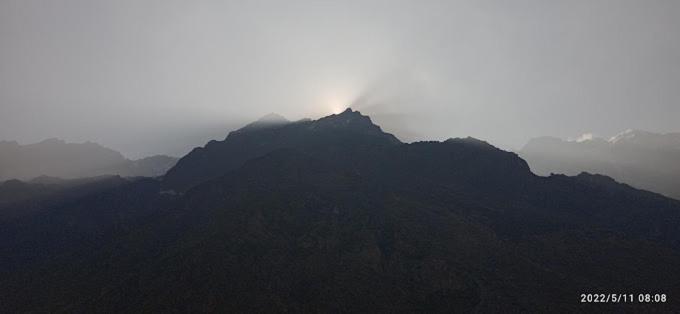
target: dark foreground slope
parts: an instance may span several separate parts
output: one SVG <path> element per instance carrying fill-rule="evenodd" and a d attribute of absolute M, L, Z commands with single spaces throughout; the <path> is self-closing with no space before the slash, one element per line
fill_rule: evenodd
<path fill-rule="evenodd" d="M 68 206 L 62 205 L 20 222 L 22 227 L 2 233 L 2 245 L 13 244 L 7 253 L 31 256 L 19 265 L 7 260 L 0 281 L 0 301 L 9 311 L 124 312 L 509 312 L 653 310 L 677 310 L 680 276 L 675 270 L 680 263 L 680 203 L 594 175 L 538 177 L 531 173 L 523 159 L 480 141 L 469 139 L 390 145 L 341 145 L 283 148 L 246 161 L 242 166 L 198 185 L 179 197 L 162 193 L 159 182 L 146 179 L 90 196 Z M 580 293 L 610 293 L 667 293 L 668 304 L 580 305 Z M 36 242 L 44 246 L 37 253 L 31 249 Z M 0 227 L 20 225 L 9 222 Z"/>
<path fill-rule="evenodd" d="M 40 177 L 27 182 L 16 180 L 11 180 L 0 183 L 0 221 L 14 219 L 23 216 L 29 216 L 41 211 L 52 207 L 59 203 L 78 200 L 85 195 L 92 194 L 108 190 L 115 187 L 127 184 L 130 180 L 115 176 L 102 176 L 98 177 L 65 180 L 65 179 L 46 177 Z"/>

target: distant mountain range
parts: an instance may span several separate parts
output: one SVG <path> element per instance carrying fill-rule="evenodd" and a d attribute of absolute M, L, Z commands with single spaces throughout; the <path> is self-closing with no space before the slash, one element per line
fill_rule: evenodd
<path fill-rule="evenodd" d="M 584 171 L 603 174 L 630 185 L 680 199 L 680 133 L 660 134 L 636 130 L 628 130 L 609 139 L 587 136 L 571 141 L 550 137 L 531 139 L 520 152 L 521 157 L 527 160 L 532 170 L 538 174 L 545 175 L 552 173 L 560 173 L 570 175 L 574 175 Z"/>
<path fill-rule="evenodd" d="M 7 312 L 410 312 L 435 313 L 468 312 L 629 312 L 672 311 L 680 306 L 680 273 L 674 271 L 680 263 L 680 202 L 619 183 L 608 177 L 594 174 L 536 176 L 522 158 L 474 138 L 462 138 L 403 144 L 355 110 L 318 119 L 293 122 L 267 118 L 232 133 L 224 141 L 213 141 L 185 156 L 164 178 L 125 180 L 115 177 L 71 187 L 66 198 L 59 193 L 44 196 L 40 202 L 22 198 L 0 208 L 0 303 Z M 580 304 L 582 293 L 615 293 L 667 294 L 666 303 Z M 11 182 L 0 187 L 0 197 L 3 189 L 28 190 L 60 183 L 45 179 L 32 183 Z"/>
<path fill-rule="evenodd" d="M 121 153 L 92 142 L 80 143 L 67 143 L 63 140 L 49 139 L 35 144 L 21 145 L 16 142 L 0 141 L 0 181 L 14 179 L 29 180 L 41 176 L 48 176 L 68 179 L 100 176 L 105 175 L 136 176 L 145 176 L 152 177 L 162 175 L 176 163 L 177 158 L 159 155 L 137 160 L 126 159 Z"/>

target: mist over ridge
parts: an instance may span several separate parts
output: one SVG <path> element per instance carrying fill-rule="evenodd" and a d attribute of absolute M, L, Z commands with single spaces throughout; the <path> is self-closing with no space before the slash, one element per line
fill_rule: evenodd
<path fill-rule="evenodd" d="M 126 158 L 119 152 L 92 142 L 78 143 L 71 143 L 55 138 L 51 138 L 37 143 L 22 145 L 14 141 L 0 141 L 0 182 L 12 179 L 29 180 L 41 177 L 52 177 L 62 179 L 69 179 L 93 177 L 108 175 L 117 175 L 127 177 L 135 177 L 139 176 L 154 177 L 164 175 L 166 171 L 176 164 L 177 158 L 161 155 L 156 155 L 134 160 Z"/>
<path fill-rule="evenodd" d="M 629 128 L 673 133 L 680 118 L 677 57 L 680 46 L 678 35 L 680 5 L 673 1 L 599 1 L 595 3 L 563 1 L 531 1 L 510 5 L 502 1 L 485 2 L 469 1 L 417 3 L 410 1 L 349 1 L 338 3 L 307 1 L 241 3 L 204 1 L 190 3 L 174 0 L 160 2 L 67 0 L 57 3 L 9 0 L 0 4 L 0 138 L 28 143 L 56 137 L 75 142 L 92 141 L 115 149 L 134 159 L 161 153 L 179 157 L 191 149 L 272 111 L 293 120 L 319 117 L 335 112 L 335 108 L 350 106 L 372 116 L 379 124 L 406 140 L 437 139 L 460 136 L 480 137 L 508 150 L 518 150 L 530 138 L 550 133 L 563 138 L 589 129 L 597 134 L 612 134 Z"/>

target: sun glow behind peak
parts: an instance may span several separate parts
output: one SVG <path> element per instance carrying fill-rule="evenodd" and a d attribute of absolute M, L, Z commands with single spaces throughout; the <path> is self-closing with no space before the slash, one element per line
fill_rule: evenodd
<path fill-rule="evenodd" d="M 331 111 L 333 114 L 337 114 L 341 113 L 347 109 L 347 106 L 342 104 L 334 104 L 332 105 L 331 106 Z"/>
<path fill-rule="evenodd" d="M 349 105 L 349 98 L 336 93 L 333 93 L 326 96 L 324 102 L 327 109 L 330 113 L 334 114 L 338 114 L 343 112 Z"/>

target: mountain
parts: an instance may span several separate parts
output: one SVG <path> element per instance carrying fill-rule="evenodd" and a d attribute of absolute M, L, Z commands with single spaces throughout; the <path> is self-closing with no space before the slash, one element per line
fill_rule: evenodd
<path fill-rule="evenodd" d="M 274 128 L 283 126 L 292 122 L 280 115 L 275 113 L 271 113 L 262 117 L 256 121 L 249 124 L 235 131 L 240 132 L 252 131 L 269 128 Z"/>
<path fill-rule="evenodd" d="M 155 155 L 153 156 L 147 157 L 135 160 L 128 160 L 123 168 L 122 168 L 117 171 L 112 171 L 113 173 L 125 176 L 155 177 L 163 175 L 177 163 L 178 158 L 164 155 Z"/>
<path fill-rule="evenodd" d="M 347 145 L 357 146 L 374 145 L 396 145 L 401 143 L 393 135 L 382 132 L 379 126 L 373 124 L 370 118 L 348 108 L 342 113 L 315 120 L 303 120 L 295 122 L 289 122 L 279 115 L 269 115 L 238 130 L 231 132 L 224 141 L 211 141 L 206 146 L 195 149 L 178 161 L 177 165 L 168 171 L 164 178 L 163 185 L 165 189 L 183 192 L 200 183 L 220 176 L 231 170 L 235 170 L 248 160 L 262 156 L 278 149 L 287 148 L 314 149 L 326 149 L 337 150 Z"/>
<path fill-rule="evenodd" d="M 552 173 L 559 173 L 574 175 L 583 171 L 603 174 L 636 187 L 653 191 L 675 198 L 680 199 L 680 133 L 660 134 L 634 130 L 628 130 L 609 139 L 593 138 L 577 141 L 568 141 L 555 138 L 544 137 L 530 140 L 520 152 L 520 155 L 528 161 L 533 171 L 539 174 L 546 175 Z"/>
<path fill-rule="evenodd" d="M 0 141 L 0 180 L 18 179 L 27 180 L 41 176 L 45 176 L 65 178 L 80 178 L 107 175 L 136 176 L 158 176 L 163 174 L 176 163 L 177 158 L 165 156 L 154 156 L 138 160 L 128 160 L 121 153 L 92 142 L 80 143 L 69 143 L 56 139 L 49 139 L 35 144 L 21 145 L 16 142 Z"/>
<path fill-rule="evenodd" d="M 64 179 L 42 176 L 28 182 L 24 182 L 17 180 L 11 180 L 0 183 L 0 221 L 16 219 L 18 217 L 31 216 L 45 208 L 51 207 L 58 203 L 62 203 L 68 200 L 76 200 L 85 195 L 107 190 L 117 186 L 126 184 L 131 181 L 117 176 L 105 176 L 77 179 Z"/>
<path fill-rule="evenodd" d="M 140 179 L 45 206 L 26 215 L 0 220 L 0 303 L 7 312 L 523 312 L 671 312 L 679 308 L 680 274 L 673 271 L 680 263 L 680 202 L 619 183 L 608 177 L 594 174 L 536 176 L 522 158 L 474 138 L 460 138 L 439 142 L 399 143 L 355 110 L 313 121 L 293 122 L 282 126 L 232 133 L 225 140 L 194 151 L 205 151 L 204 164 L 186 156 L 176 167 L 213 167 L 224 172 L 195 180 L 183 193 L 167 193 L 166 179 Z M 581 293 L 619 293 L 667 294 L 666 303 L 580 304 Z"/>

